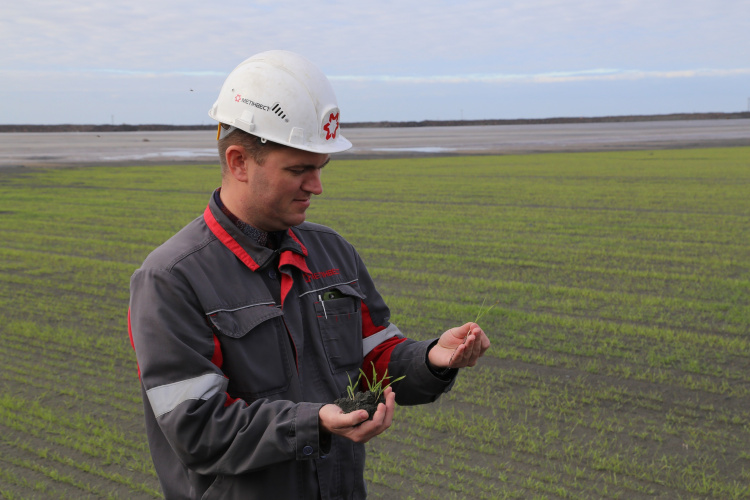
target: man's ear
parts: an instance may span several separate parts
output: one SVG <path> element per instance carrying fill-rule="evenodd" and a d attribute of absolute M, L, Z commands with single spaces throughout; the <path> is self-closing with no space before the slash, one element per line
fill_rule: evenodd
<path fill-rule="evenodd" d="M 249 158 L 244 148 L 239 145 L 231 145 L 226 149 L 225 156 L 229 174 L 238 181 L 243 182 L 247 182 L 248 178 L 247 165 L 247 161 Z"/>

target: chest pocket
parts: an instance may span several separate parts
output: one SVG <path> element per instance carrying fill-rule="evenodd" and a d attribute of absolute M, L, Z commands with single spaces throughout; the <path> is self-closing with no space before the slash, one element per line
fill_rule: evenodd
<path fill-rule="evenodd" d="M 223 358 L 222 370 L 229 379 L 228 391 L 231 396 L 249 401 L 285 392 L 289 387 L 293 372 L 296 371 L 293 349 L 282 318 L 283 313 L 277 307 L 265 305 L 252 305 L 229 311 L 219 311 L 208 316 L 217 331 Z"/>
<path fill-rule="evenodd" d="M 352 370 L 356 370 L 362 365 L 362 323 L 360 305 L 364 297 L 358 289 L 349 285 L 337 285 L 316 293 L 314 305 L 322 340 L 331 372 L 335 374 Z"/>

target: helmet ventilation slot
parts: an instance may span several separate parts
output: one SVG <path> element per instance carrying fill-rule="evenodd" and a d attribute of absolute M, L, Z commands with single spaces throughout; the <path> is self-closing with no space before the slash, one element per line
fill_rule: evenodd
<path fill-rule="evenodd" d="M 286 115 L 283 111 L 279 103 L 275 103 L 272 109 L 273 112 L 282 119 L 286 119 Z"/>

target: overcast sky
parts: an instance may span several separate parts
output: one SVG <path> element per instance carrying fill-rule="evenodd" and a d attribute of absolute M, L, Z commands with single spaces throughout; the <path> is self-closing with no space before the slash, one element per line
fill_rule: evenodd
<path fill-rule="evenodd" d="M 750 105 L 750 0 L 385 0 L 368 2 L 279 0 L 209 2 L 205 0 L 65 0 L 5 0 L 0 12 L 0 124 L 118 123 L 212 124 L 207 114 L 227 74 L 241 61 L 262 50 L 281 49 L 296 51 L 316 63 L 329 77 L 337 94 L 343 122 L 383 120 L 476 119 L 747 111 Z"/>

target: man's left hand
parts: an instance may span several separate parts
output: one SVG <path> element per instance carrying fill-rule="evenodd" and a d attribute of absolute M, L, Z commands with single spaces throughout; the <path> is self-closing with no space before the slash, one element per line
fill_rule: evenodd
<path fill-rule="evenodd" d="M 428 353 L 429 364 L 436 368 L 461 368 L 475 366 L 478 360 L 490 346 L 490 341 L 477 323 L 470 322 L 462 326 L 453 328 L 443 333 L 437 342 Z"/>

